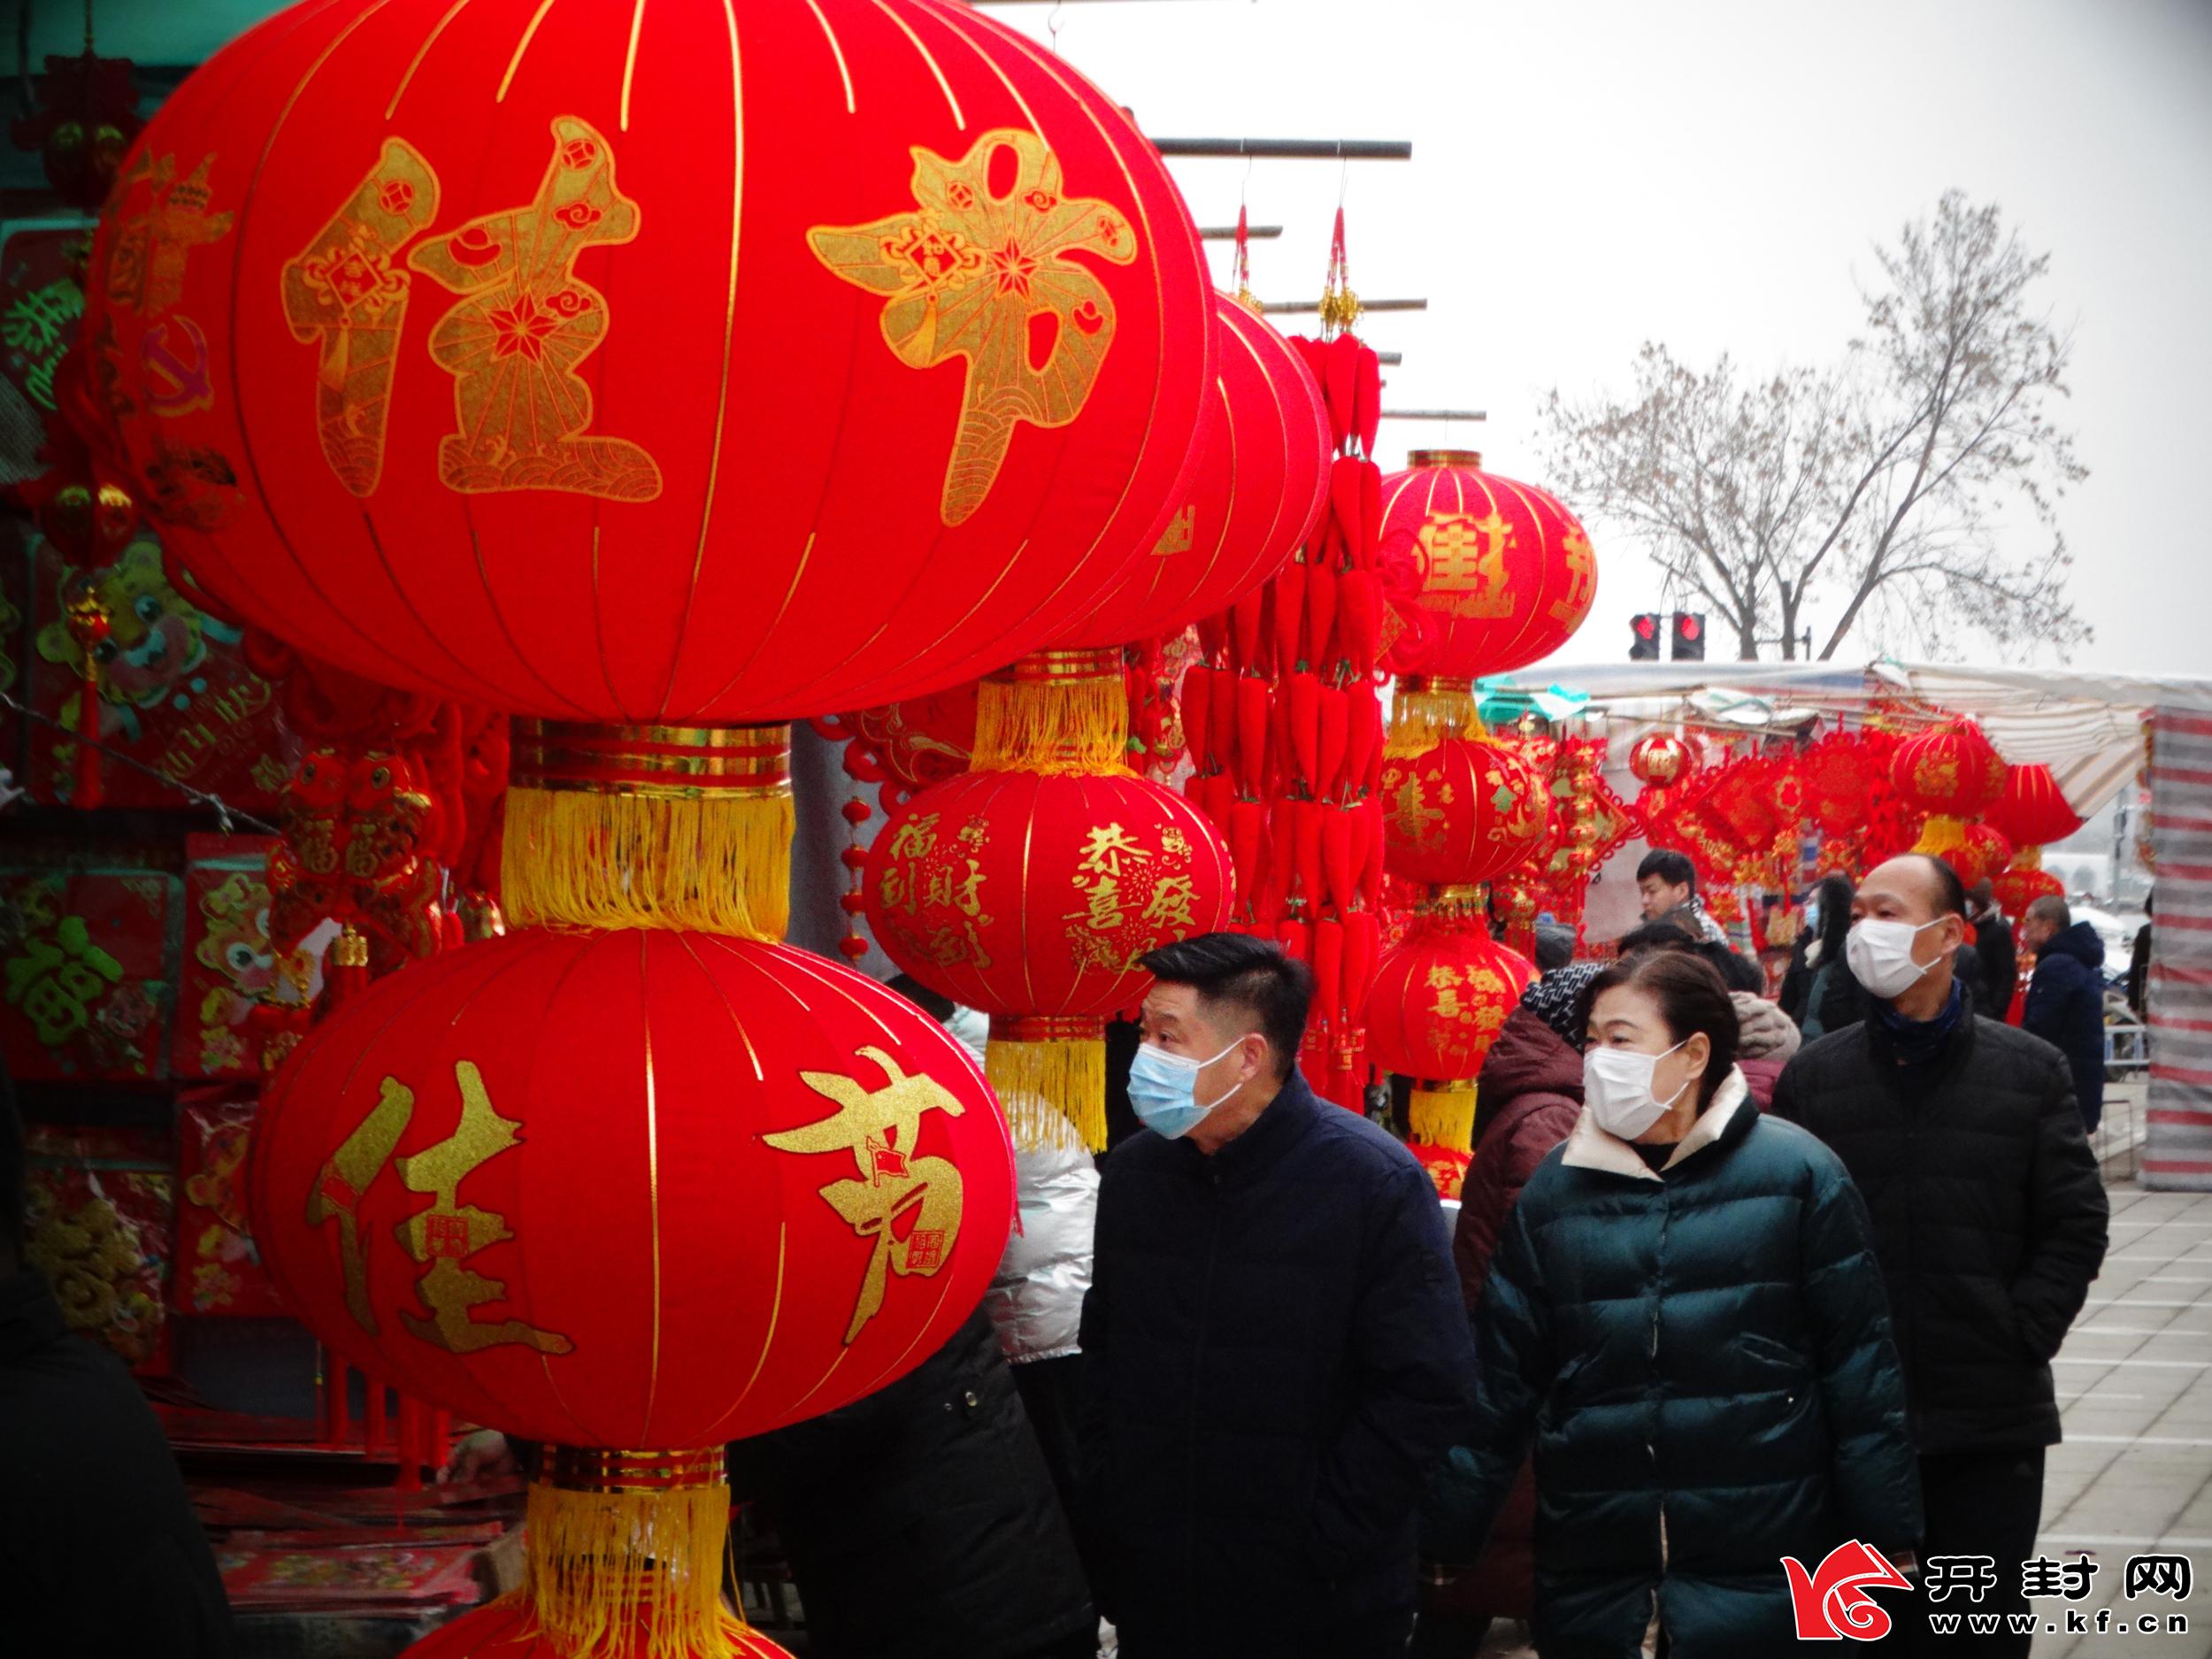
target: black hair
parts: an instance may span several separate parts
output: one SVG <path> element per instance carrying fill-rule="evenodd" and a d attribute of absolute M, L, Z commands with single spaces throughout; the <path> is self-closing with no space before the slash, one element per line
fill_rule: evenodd
<path fill-rule="evenodd" d="M 1964 919 L 1968 913 L 1968 902 L 1964 887 L 1955 869 L 1945 860 L 1933 855 L 1923 853 L 1909 853 L 1901 856 L 1919 861 L 1931 871 L 1935 884 L 1934 913 L 1936 917 L 1955 914 Z"/>
<path fill-rule="evenodd" d="M 1313 992 L 1313 978 L 1306 966 L 1269 941 L 1247 934 L 1213 932 L 1169 944 L 1144 955 L 1140 964 L 1160 982 L 1189 986 L 1197 992 L 1202 1006 L 1227 1005 L 1243 1010 L 1256 1020 L 1277 1059 L 1279 1077 L 1289 1078 L 1304 1037 Z"/>
<path fill-rule="evenodd" d="M 1649 850 L 1639 864 L 1637 873 L 1638 882 L 1655 876 L 1670 886 L 1687 886 L 1694 895 L 1697 890 L 1695 866 L 1686 855 L 1675 849 L 1661 848 Z"/>
<path fill-rule="evenodd" d="M 1717 968 L 1694 951 L 1663 949 L 1647 951 L 1624 957 L 1604 968 L 1584 990 L 1580 1002 L 1578 1023 L 1587 1047 L 1589 1018 L 1598 997 L 1608 990 L 1626 987 L 1646 992 L 1656 1002 L 1671 1039 L 1678 1043 L 1702 1032 L 1709 1044 L 1709 1057 L 1700 1084 L 1699 1107 L 1701 1111 L 1735 1067 L 1741 1026 L 1727 987 Z"/>
<path fill-rule="evenodd" d="M 1843 962 L 1851 921 L 1851 907 L 1856 893 L 1849 877 L 1839 872 L 1828 875 L 1819 883 L 1816 895 L 1820 910 L 1818 939 L 1822 948 L 1822 958 L 1824 963 Z"/>
<path fill-rule="evenodd" d="M 1644 923 L 1622 936 L 1617 943 L 1617 954 L 1624 957 L 1640 951 L 1655 950 L 1688 950 L 1696 942 L 1690 933 L 1671 920 L 1663 918 L 1657 920 Z"/>
<path fill-rule="evenodd" d="M 1714 966 L 1730 990 L 1762 994 L 1766 988 L 1765 972 L 1757 964 L 1717 940 L 1701 939 L 1693 942 L 1692 950 Z"/>
<path fill-rule="evenodd" d="M 1572 961 L 1575 945 L 1575 931 L 1563 926 L 1539 922 L 1534 928 L 1534 963 L 1540 972 L 1549 972 L 1567 965 Z"/>
<path fill-rule="evenodd" d="M 953 1000 L 928 987 L 903 972 L 886 982 L 887 987 L 919 1008 L 941 1025 L 949 1020 L 957 1006 Z"/>
<path fill-rule="evenodd" d="M 2050 923 L 2062 932 L 2072 926 L 2070 909 L 2064 896 L 2044 895 L 2031 901 L 2024 919 L 2032 918 Z"/>

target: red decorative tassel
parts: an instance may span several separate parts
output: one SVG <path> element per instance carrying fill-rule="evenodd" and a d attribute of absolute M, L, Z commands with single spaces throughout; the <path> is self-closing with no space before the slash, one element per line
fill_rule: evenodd
<path fill-rule="evenodd" d="M 1265 603 L 1265 587 L 1247 595 L 1234 605 L 1232 617 L 1235 644 L 1235 668 L 1246 675 L 1265 675 L 1271 665 L 1262 658 Z"/>
<path fill-rule="evenodd" d="M 1371 456 L 1375 450 L 1380 418 L 1381 368 L 1379 354 L 1363 346 L 1360 355 L 1353 409 L 1353 425 L 1363 454 Z"/>
<path fill-rule="evenodd" d="M 1324 686 L 1320 695 L 1318 708 L 1318 757 L 1315 784 L 1317 795 L 1325 800 L 1340 797 L 1348 743 L 1349 703 L 1344 689 Z"/>
<path fill-rule="evenodd" d="M 1341 653 L 1356 678 L 1372 671 L 1378 645 L 1378 616 L 1377 580 L 1371 570 L 1356 569 L 1345 572 L 1340 579 L 1338 591 Z"/>
<path fill-rule="evenodd" d="M 1240 676 L 1237 684 L 1238 770 L 1240 793 L 1248 799 L 1264 799 L 1268 794 L 1271 702 L 1268 681 L 1249 676 Z"/>
<path fill-rule="evenodd" d="M 1307 917 L 1317 919 L 1325 899 L 1325 891 L 1323 879 L 1322 823 L 1325 809 L 1318 803 L 1308 800 L 1295 803 L 1295 834 L 1298 879 L 1304 896 Z"/>
<path fill-rule="evenodd" d="M 1261 863 L 1267 814 L 1264 803 L 1256 801 L 1238 801 L 1231 807 L 1226 833 L 1236 878 L 1236 894 L 1242 905 L 1249 906 L 1259 894 L 1262 877 Z"/>
<path fill-rule="evenodd" d="M 1180 698 L 1182 725 L 1194 769 L 1202 773 L 1217 770 L 1217 764 L 1213 758 L 1211 745 L 1210 704 L 1213 671 L 1202 664 L 1193 664 L 1186 670 L 1181 684 Z"/>
<path fill-rule="evenodd" d="M 1294 562 L 1283 567 L 1271 585 L 1274 609 L 1274 641 L 1278 672 L 1287 675 L 1300 665 L 1308 567 L 1302 563 Z"/>
<path fill-rule="evenodd" d="M 1358 811 L 1333 807 L 1326 809 L 1321 823 L 1323 856 L 1331 901 L 1340 912 L 1348 911 L 1357 897 L 1356 883 L 1362 866 L 1354 857 L 1356 824 L 1360 816 Z"/>
<path fill-rule="evenodd" d="M 1329 649 L 1338 608 L 1339 577 L 1336 570 L 1325 563 L 1309 566 L 1306 582 L 1306 621 L 1305 659 L 1317 672 L 1325 672 L 1333 661 Z"/>
<path fill-rule="evenodd" d="M 1367 545 L 1365 507 L 1363 464 L 1352 457 L 1340 457 L 1333 463 L 1330 484 L 1330 517 L 1341 534 L 1347 549 L 1356 564 L 1360 550 Z"/>
<path fill-rule="evenodd" d="M 1321 685 L 1316 674 L 1302 670 L 1288 676 L 1286 682 L 1290 716 L 1290 740 L 1298 778 L 1305 781 L 1309 795 L 1317 797 L 1321 789 L 1318 759 Z"/>

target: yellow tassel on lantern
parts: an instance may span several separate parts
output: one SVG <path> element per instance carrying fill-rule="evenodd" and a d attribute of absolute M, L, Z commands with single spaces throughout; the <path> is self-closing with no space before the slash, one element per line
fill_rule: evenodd
<path fill-rule="evenodd" d="M 1424 753 L 1448 738 L 1482 737 L 1486 732 L 1479 715 L 1473 680 L 1402 674 L 1398 679 L 1394 691 L 1390 727 L 1385 741 L 1385 758 L 1409 758 Z"/>
<path fill-rule="evenodd" d="M 1928 817 L 1913 851 L 1941 857 L 1956 850 L 1964 844 L 1968 820 L 1944 814 L 1937 814 Z"/>
<path fill-rule="evenodd" d="M 1120 649 L 1038 651 L 981 681 L 971 771 L 1014 771 L 1056 775 L 1090 774 L 1127 771 L 1128 716 Z"/>
<path fill-rule="evenodd" d="M 991 1021 L 985 1065 L 986 1076 L 998 1096 L 1018 1148 L 1034 1151 L 1061 1143 L 1071 1129 L 1090 1151 L 1102 1151 L 1106 1146 L 1104 1040 L 1102 1021 L 1085 1018 L 995 1017 Z"/>
<path fill-rule="evenodd" d="M 547 1447 L 545 1467 L 527 1491 L 526 1579 L 518 1593 L 556 1650 L 571 1659 L 687 1659 L 729 1652 L 745 1628 L 722 1604 L 721 1581 L 730 1505 L 723 1448 L 678 1453 L 619 1451 Z"/>
<path fill-rule="evenodd" d="M 1409 1138 L 1417 1144 L 1440 1147 L 1463 1153 L 1471 1152 L 1478 1087 L 1474 1079 L 1419 1079 L 1411 1092 L 1409 1114 Z"/>
<path fill-rule="evenodd" d="M 787 726 L 730 728 L 590 726 L 544 721 L 517 721 L 503 847 L 502 895 L 507 913 L 517 925 L 566 925 L 602 929 L 668 928 L 707 932 L 771 942 L 783 940 L 788 922 L 791 843 L 795 829 Z"/>

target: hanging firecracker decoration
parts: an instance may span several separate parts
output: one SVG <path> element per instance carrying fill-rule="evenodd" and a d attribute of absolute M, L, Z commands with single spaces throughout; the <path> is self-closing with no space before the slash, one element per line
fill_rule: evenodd
<path fill-rule="evenodd" d="M 1386 954 L 1377 971 L 1365 1010 L 1369 1045 L 1376 1064 L 1414 1080 L 1409 1119 L 1413 1148 L 1443 1196 L 1455 1198 L 1471 1157 L 1478 1075 L 1493 1042 L 1536 972 L 1528 960 L 1490 939 L 1481 910 L 1444 901 L 1418 920 L 1405 942 Z"/>
<path fill-rule="evenodd" d="M 780 947 L 664 930 L 588 933 L 527 930 L 450 954 L 372 989 L 308 1037 L 272 1084 L 251 1168 L 256 1238 L 288 1302 L 346 1358 L 421 1399 L 549 1445 L 527 1496 L 530 1553 L 525 1587 L 505 1604 L 530 1613 L 555 1655 L 741 1653 L 719 1600 L 729 1502 L 723 1446 L 841 1404 L 889 1382 L 933 1351 L 975 1305 L 996 1266 L 1012 1217 L 1011 1151 L 987 1087 L 965 1051 L 921 1011 L 833 963 Z"/>
<path fill-rule="evenodd" d="M 864 894 L 871 932 L 887 955 L 928 987 L 992 1018 L 985 1069 L 1023 1147 L 1047 1145 L 1070 1122 L 1094 1150 L 1104 1147 L 1104 1018 L 1135 1005 L 1150 982 L 1139 960 L 1158 946 L 1219 928 L 1228 914 L 1232 879 L 1227 851 L 1216 830 L 1181 796 L 1125 772 L 1077 775 L 1007 771 L 971 772 L 926 790 L 890 816 L 868 854 Z"/>
<path fill-rule="evenodd" d="M 1483 472 L 1479 453 L 1425 449 L 1411 455 L 1409 469 L 1384 481 L 1380 534 L 1386 549 L 1408 551 L 1420 573 L 1414 624 L 1399 633 L 1387 664 L 1400 678 L 1392 713 L 1392 752 L 1417 753 L 1442 735 L 1459 735 L 1478 728 L 1473 681 L 1481 675 L 1505 672 L 1539 660 L 1565 643 L 1581 625 L 1595 598 L 1596 565 L 1587 534 L 1573 514 L 1548 491 Z"/>
<path fill-rule="evenodd" d="M 48 183 L 65 204 L 87 214 L 97 212 L 107 197 L 132 141 L 144 124 L 137 113 L 139 99 L 131 59 L 96 56 L 91 5 L 87 4 L 85 52 L 80 57 L 48 56 L 39 89 L 40 109 L 12 124 L 11 138 L 19 150 L 37 150 Z"/>
<path fill-rule="evenodd" d="M 1967 822 L 2000 801 L 2006 785 L 2006 764 L 1976 723 L 1963 718 L 1951 719 L 1900 743 L 1892 760 L 1893 787 L 1907 805 L 1928 816 L 1912 850 L 1944 857 L 1962 844 Z"/>

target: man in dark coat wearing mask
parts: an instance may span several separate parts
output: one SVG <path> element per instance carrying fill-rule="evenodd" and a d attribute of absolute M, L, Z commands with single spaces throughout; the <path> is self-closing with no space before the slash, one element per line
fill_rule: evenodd
<path fill-rule="evenodd" d="M 1373 1123 L 1316 1098 L 1295 1068 L 1312 990 L 1310 973 L 1270 942 L 1214 933 L 1156 950 L 1129 1095 L 1147 1130 L 1114 1149 L 1103 1164 L 1092 1286 L 1084 1310 L 1083 1506 L 1097 1542 L 1101 1609 L 1118 1627 L 1123 1659 L 1377 1659 L 1403 1652 L 1415 1603 L 1416 1513 L 1425 1479 L 1469 1410 L 1472 1348 L 1441 1213 L 1432 1181 L 1404 1148 Z"/>
<path fill-rule="evenodd" d="M 1873 1002 L 1867 1020 L 1804 1048 L 1782 1075 L 1771 1110 L 1816 1133 L 1841 1157 L 1870 1210 L 1907 1390 L 1925 1507 L 1924 1556 L 1991 1556 L 1997 1562 L 1996 1587 L 1974 1610 L 2000 1615 L 2004 1634 L 1935 1638 L 1924 1603 L 1897 1606 L 1894 1642 L 1901 1651 L 2026 1655 L 2031 1636 L 2010 1634 L 2008 1614 L 2027 1612 L 2019 1565 L 2035 1555 L 2047 1448 L 2062 1439 L 2051 1363 L 2099 1271 L 2107 1245 L 2108 1206 L 2062 1055 L 2035 1036 L 1973 1013 L 1972 999 L 1955 976 L 1955 957 L 1969 933 L 1965 895 L 1948 864 L 1916 853 L 1891 860 L 1870 873 L 1854 898 L 1846 961 Z"/>

